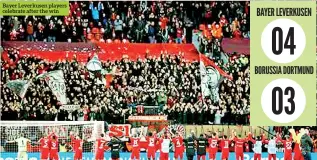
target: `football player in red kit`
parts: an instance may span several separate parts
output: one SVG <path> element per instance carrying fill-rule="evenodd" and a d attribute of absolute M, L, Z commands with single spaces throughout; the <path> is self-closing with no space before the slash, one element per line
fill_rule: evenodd
<path fill-rule="evenodd" d="M 99 136 L 101 137 L 96 140 L 96 151 L 95 160 L 104 160 L 104 148 L 107 142 L 105 138 L 105 135 L 103 133 Z"/>
<path fill-rule="evenodd" d="M 76 137 L 72 135 L 69 137 L 71 137 L 72 145 L 74 153 L 74 160 L 82 160 L 83 154 L 82 155 L 83 149 L 83 139 L 82 141 L 78 135 Z"/>
<path fill-rule="evenodd" d="M 52 135 L 50 141 L 50 160 L 59 160 L 58 151 L 59 146 L 57 137 L 55 136 L 57 135 Z"/>
<path fill-rule="evenodd" d="M 173 138 L 172 141 L 172 142 L 174 146 L 175 151 L 174 152 L 174 158 L 177 160 L 180 158 L 181 160 L 183 159 L 184 149 L 184 145 L 182 136 L 180 136 L 180 135 L 177 131 L 176 135 L 177 136 Z"/>
<path fill-rule="evenodd" d="M 241 135 L 238 135 L 238 137 L 236 136 L 236 132 L 233 132 L 233 140 L 235 143 L 235 148 L 236 160 L 244 160 L 243 156 L 244 158 L 243 150 L 244 144 L 246 141 L 246 139 L 241 138 Z"/>
<path fill-rule="evenodd" d="M 38 141 L 39 145 L 40 143 L 40 149 L 41 155 L 40 159 L 42 160 L 46 160 L 49 159 L 50 146 L 48 145 L 50 145 L 50 141 L 49 136 L 45 136 Z"/>
<path fill-rule="evenodd" d="M 209 159 L 212 160 L 216 160 L 216 154 L 218 150 L 218 140 L 217 133 L 212 133 L 212 137 L 210 138 L 208 138 L 209 150 Z"/>
<path fill-rule="evenodd" d="M 229 160 L 229 147 L 231 143 L 231 142 L 225 134 L 223 137 L 223 138 L 220 143 L 222 155 L 221 158 L 223 160 Z"/>
<path fill-rule="evenodd" d="M 128 140 L 131 142 L 132 146 L 132 150 L 131 157 L 130 156 L 131 160 L 139 160 L 140 158 L 140 139 L 139 137 L 135 137 L 137 136 L 135 135 Z"/>
<path fill-rule="evenodd" d="M 283 141 L 279 135 L 278 138 L 277 138 L 279 142 L 282 142 L 284 147 L 284 160 L 293 160 L 292 155 L 292 137 L 291 137 L 287 135 L 285 137 L 286 139 L 284 140 Z"/>
<path fill-rule="evenodd" d="M 157 139 L 155 134 L 154 136 L 152 132 L 150 132 L 146 138 L 148 144 L 147 151 L 147 156 L 148 160 L 155 160 L 156 149 L 156 145 Z"/>

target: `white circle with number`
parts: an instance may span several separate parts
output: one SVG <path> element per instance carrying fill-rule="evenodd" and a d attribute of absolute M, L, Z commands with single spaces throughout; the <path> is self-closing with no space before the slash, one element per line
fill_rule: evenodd
<path fill-rule="evenodd" d="M 262 108 L 265 114 L 273 121 L 280 123 L 289 123 L 294 121 L 301 116 L 305 108 L 306 104 L 306 98 L 305 93 L 301 86 L 293 80 L 281 78 L 273 81 L 268 84 L 263 90 L 261 98 L 261 102 Z"/>
<path fill-rule="evenodd" d="M 305 33 L 301 26 L 293 20 L 289 19 L 278 19 L 271 22 L 267 25 L 262 33 L 261 40 L 261 45 L 264 52 L 269 59 L 278 63 L 289 63 L 295 60 L 300 57 L 304 50 L 306 45 L 306 38 Z"/>

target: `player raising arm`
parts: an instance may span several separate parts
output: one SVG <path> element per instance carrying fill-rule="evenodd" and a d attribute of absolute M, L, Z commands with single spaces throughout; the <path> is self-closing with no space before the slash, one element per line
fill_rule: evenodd
<path fill-rule="evenodd" d="M 188 160 L 193 160 L 194 157 L 196 153 L 195 152 L 195 145 L 196 147 L 195 142 L 194 135 L 189 135 L 187 139 L 184 139 L 184 140 L 186 147 L 186 155 Z"/>
<path fill-rule="evenodd" d="M 99 138 L 95 140 L 93 139 L 89 139 L 89 141 L 96 141 L 95 148 L 95 160 L 104 160 L 104 148 L 107 142 L 105 136 L 105 135 L 106 134 L 102 133 Z"/>
<path fill-rule="evenodd" d="M 212 133 L 212 134 L 211 138 L 208 138 L 209 150 L 209 159 L 212 160 L 216 160 L 216 156 L 218 149 L 218 140 L 217 133 L 216 132 Z"/>
<path fill-rule="evenodd" d="M 148 145 L 147 150 L 147 156 L 148 160 L 155 160 L 156 149 L 156 145 L 157 139 L 155 134 L 154 136 L 152 132 L 149 132 L 148 137 L 147 135 L 146 140 Z"/>
<path fill-rule="evenodd" d="M 24 137 L 26 136 L 21 135 L 21 137 L 15 140 L 11 141 L 7 141 L 7 143 L 12 143 L 17 142 L 18 146 L 18 153 L 17 160 L 28 160 L 27 149 L 27 147 L 28 143 L 32 142 L 28 139 Z"/>
<path fill-rule="evenodd" d="M 282 142 L 284 147 L 284 160 L 290 160 L 294 159 L 292 157 L 292 137 L 291 137 L 287 135 L 285 136 L 285 140 L 283 140 L 278 134 L 277 140 L 279 141 L 277 142 Z"/>
<path fill-rule="evenodd" d="M 253 148 L 254 154 L 254 160 L 261 160 L 262 149 L 263 139 L 259 136 L 257 136 L 257 138 L 255 140 L 251 138 L 248 140 L 250 141 L 254 144 Z"/>
<path fill-rule="evenodd" d="M 290 129 L 289 132 L 290 132 L 294 142 L 295 142 L 294 151 L 294 160 L 304 160 L 304 158 L 301 152 L 300 145 L 300 140 L 304 132 L 304 131 L 303 127 L 300 132 L 297 135 L 294 129 Z"/>
<path fill-rule="evenodd" d="M 49 159 L 50 148 L 49 144 L 50 146 L 50 142 L 49 135 L 48 137 L 45 133 L 44 135 L 45 136 L 41 138 L 38 142 L 40 144 L 41 160 L 45 160 Z"/>
<path fill-rule="evenodd" d="M 241 138 L 241 135 L 238 135 L 237 137 L 236 132 L 235 133 L 233 130 L 232 135 L 233 133 L 232 138 L 235 143 L 235 150 L 236 160 L 243 160 L 244 154 L 243 152 L 244 144 L 247 140 L 248 139 Z"/>
<path fill-rule="evenodd" d="M 118 138 L 117 137 L 113 136 L 109 143 L 107 144 L 110 148 L 111 146 L 111 159 L 114 160 L 119 160 L 120 158 L 120 150 L 122 146 L 123 143 L 124 145 L 124 142 Z"/>
<path fill-rule="evenodd" d="M 226 135 L 224 135 L 223 138 L 220 143 L 222 155 L 221 158 L 223 160 L 229 160 L 229 147 L 231 143 L 231 139 L 230 141 Z"/>
<path fill-rule="evenodd" d="M 131 158 L 130 156 L 131 160 L 139 160 L 140 158 L 140 138 L 136 136 L 138 135 L 134 134 L 133 136 L 129 138 L 129 142 L 133 143 L 132 144 L 132 149 Z"/>
<path fill-rule="evenodd" d="M 174 152 L 174 159 L 177 160 L 180 158 L 180 160 L 184 159 L 183 158 L 184 148 L 183 138 L 180 134 L 180 133 L 177 132 L 175 137 L 172 140 L 172 142 L 174 146 L 175 151 Z"/>
<path fill-rule="evenodd" d="M 199 138 L 197 139 L 196 140 L 197 144 L 196 148 L 197 146 L 197 160 L 202 160 L 200 159 L 205 160 L 206 158 L 206 149 L 208 145 L 207 139 L 206 139 L 204 134 L 201 134 Z"/>
<path fill-rule="evenodd" d="M 51 136 L 50 141 L 50 160 L 59 160 L 58 151 L 59 146 L 57 137 L 55 134 Z"/>
<path fill-rule="evenodd" d="M 160 140 L 160 160 L 168 160 L 169 158 L 169 150 L 171 142 L 171 140 L 170 136 L 166 131 L 163 136 Z"/>
<path fill-rule="evenodd" d="M 276 138 L 278 137 L 273 136 L 272 135 L 270 140 L 263 140 L 264 143 L 267 144 L 268 151 L 269 157 L 268 155 L 268 159 L 273 160 L 271 159 L 276 160 L 276 155 L 277 149 L 276 144 L 280 141 Z M 279 135 L 279 133 L 276 134 Z"/>
<path fill-rule="evenodd" d="M 71 132 L 70 138 L 71 137 L 72 146 L 74 153 L 74 160 L 82 160 L 83 154 L 83 141 L 78 135 L 74 136 Z"/>

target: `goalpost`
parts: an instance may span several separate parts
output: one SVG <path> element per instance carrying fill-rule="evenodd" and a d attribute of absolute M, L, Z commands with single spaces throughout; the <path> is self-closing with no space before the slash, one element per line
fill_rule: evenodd
<path fill-rule="evenodd" d="M 7 143 L 7 142 L 16 140 L 18 138 L 22 135 L 31 141 L 27 146 L 28 153 L 35 154 L 37 158 L 39 154 L 39 147 L 38 140 L 44 136 L 42 135 L 48 135 L 53 132 L 58 137 L 59 143 L 62 147 L 66 149 L 61 152 L 72 152 L 71 147 L 72 146 L 70 136 L 71 132 L 80 136 L 84 140 L 86 141 L 83 146 L 83 152 L 94 152 L 94 141 L 91 142 L 86 140 L 92 139 L 98 138 L 101 133 L 104 133 L 105 127 L 104 122 L 100 121 L 0 121 L 0 157 L 5 157 L 16 158 L 17 153 L 18 149 L 17 143 Z"/>

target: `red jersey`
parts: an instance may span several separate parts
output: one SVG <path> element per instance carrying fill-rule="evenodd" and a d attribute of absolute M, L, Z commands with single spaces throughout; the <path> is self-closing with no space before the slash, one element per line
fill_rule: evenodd
<path fill-rule="evenodd" d="M 234 138 L 235 144 L 235 152 L 238 153 L 242 153 L 243 152 L 243 148 L 244 146 L 245 140 L 240 138 Z"/>
<path fill-rule="evenodd" d="M 50 152 L 53 153 L 58 153 L 58 151 L 59 145 L 57 140 L 51 140 L 50 143 Z"/>
<path fill-rule="evenodd" d="M 221 17 L 219 21 L 219 22 L 222 26 L 228 24 L 228 22 L 226 18 L 225 17 Z"/>
<path fill-rule="evenodd" d="M 46 137 L 42 138 L 39 140 L 40 144 L 40 148 L 41 152 L 49 152 L 50 148 L 50 139 Z"/>
<path fill-rule="evenodd" d="M 292 154 L 292 140 L 283 140 L 282 142 L 284 146 L 284 153 L 287 154 Z"/>
<path fill-rule="evenodd" d="M 177 38 L 182 38 L 182 36 L 183 32 L 181 28 L 177 28 L 177 31 L 176 32 Z"/>
<path fill-rule="evenodd" d="M 82 152 L 83 148 L 83 140 L 79 139 L 77 139 L 73 136 L 69 136 L 71 137 L 71 141 L 72 147 L 74 152 Z"/>
<path fill-rule="evenodd" d="M 301 154 L 301 150 L 300 145 L 299 143 L 295 143 L 294 150 L 295 153 L 297 154 Z"/>
<path fill-rule="evenodd" d="M 106 143 L 106 140 L 102 138 L 98 138 L 100 139 L 97 139 L 97 152 L 104 152 L 104 147 Z"/>
<path fill-rule="evenodd" d="M 140 143 L 140 138 L 130 138 L 130 141 L 132 145 L 132 151 L 140 151 L 140 146 L 139 141 Z"/>
<path fill-rule="evenodd" d="M 218 150 L 218 145 L 217 147 L 218 142 L 218 138 L 209 138 L 208 140 L 209 148 L 209 152 L 214 153 L 216 153 Z"/>
<path fill-rule="evenodd" d="M 172 139 L 172 143 L 174 144 L 175 150 L 180 150 L 184 149 L 184 147 L 183 138 L 179 136 L 180 137 L 176 137 Z"/>
<path fill-rule="evenodd" d="M 229 152 L 229 149 L 231 141 L 229 140 L 221 140 L 220 144 L 221 148 L 221 151 L 224 152 Z"/>
<path fill-rule="evenodd" d="M 83 141 L 80 139 L 74 139 L 73 142 L 73 150 L 76 152 L 82 152 L 83 148 Z"/>
<path fill-rule="evenodd" d="M 155 151 L 156 145 L 156 141 L 157 141 L 155 137 L 146 137 L 146 140 L 148 144 L 148 149 L 150 150 L 154 149 Z"/>

